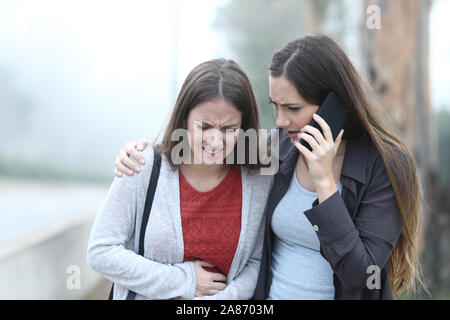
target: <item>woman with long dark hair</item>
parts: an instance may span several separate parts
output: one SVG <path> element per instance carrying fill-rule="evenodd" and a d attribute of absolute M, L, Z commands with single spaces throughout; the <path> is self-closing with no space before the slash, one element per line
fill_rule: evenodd
<path fill-rule="evenodd" d="M 270 68 L 270 94 L 277 119 L 277 126 L 281 128 L 280 157 L 283 161 L 268 200 L 267 220 L 271 222 L 271 228 L 266 228 L 266 242 L 255 298 L 291 298 L 289 292 L 307 297 L 310 293 L 304 293 L 305 288 L 322 298 L 351 299 L 389 299 L 409 288 L 414 288 L 416 279 L 421 279 L 418 267 L 421 244 L 420 231 L 420 186 L 414 160 L 386 113 L 373 97 L 344 52 L 330 37 L 315 34 L 290 42 L 273 56 Z M 350 114 L 340 135 L 333 141 L 328 124 L 314 114 L 330 92 L 336 92 L 343 100 Z M 324 135 L 307 124 L 313 119 L 320 124 Z M 310 144 L 312 152 L 296 141 L 297 136 Z M 296 261 L 302 267 L 286 272 L 286 266 L 294 266 Z M 307 264 L 305 257 L 316 257 L 316 262 Z M 312 251 L 320 252 L 321 257 L 314 256 Z M 301 193 L 304 201 L 297 201 Z M 299 218 L 298 209 L 304 213 Z M 295 254 L 290 254 L 290 250 L 297 250 Z M 305 234 L 312 235 L 305 240 Z M 297 207 L 288 206 L 293 202 Z"/>
<path fill-rule="evenodd" d="M 266 228 L 262 260 L 254 299 L 390 299 L 408 289 L 415 289 L 422 281 L 419 259 L 422 244 L 421 233 L 421 204 L 422 194 L 414 159 L 389 117 L 360 77 L 343 50 L 330 38 L 324 35 L 311 35 L 290 42 L 274 55 L 270 67 L 270 102 L 273 106 L 279 131 L 279 170 L 275 177 L 268 197 L 266 209 Z M 329 126 L 316 112 L 330 92 L 335 92 L 344 102 L 349 115 L 343 129 L 334 141 Z M 121 161 L 117 161 L 116 174 L 120 175 L 137 164 L 128 160 L 126 155 L 136 153 L 139 144 L 146 143 L 142 140 L 127 144 L 121 152 Z M 322 132 L 308 124 L 314 119 L 320 126 Z M 311 146 L 311 150 L 299 143 L 302 138 Z"/>

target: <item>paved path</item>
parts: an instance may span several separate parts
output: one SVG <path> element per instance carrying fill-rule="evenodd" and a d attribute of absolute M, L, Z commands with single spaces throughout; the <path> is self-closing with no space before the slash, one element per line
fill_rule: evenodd
<path fill-rule="evenodd" d="M 97 211 L 106 197 L 109 186 L 75 184 L 53 183 L 32 181 L 28 182 L 24 181 L 4 180 L 0 179 L 0 245 L 18 238 L 26 236 L 40 231 L 52 225 L 86 212 L 91 211 Z"/>

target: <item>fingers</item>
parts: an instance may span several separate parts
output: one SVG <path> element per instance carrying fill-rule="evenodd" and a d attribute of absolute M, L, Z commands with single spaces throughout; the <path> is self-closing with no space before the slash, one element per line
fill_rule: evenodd
<path fill-rule="evenodd" d="M 220 273 L 203 270 L 203 271 L 208 273 L 210 276 L 212 281 L 226 282 L 226 276 Z M 216 266 L 208 262 L 199 260 L 198 262 L 201 267 L 215 268 Z"/>
<path fill-rule="evenodd" d="M 129 158 L 129 156 L 124 149 L 121 149 L 119 153 L 119 159 L 120 163 L 128 169 L 133 171 L 136 172 L 140 172 L 140 166 L 133 161 L 133 160 Z M 121 168 L 118 169 L 121 171 L 123 171 L 119 169 Z M 123 173 L 127 174 L 126 172 Z"/>
<path fill-rule="evenodd" d="M 147 140 L 143 138 L 144 139 L 141 139 L 137 141 L 136 140 L 137 146 L 137 150 L 139 151 L 143 151 L 146 147 L 146 146 L 150 144 L 151 143 Z"/>
<path fill-rule="evenodd" d="M 133 171 L 128 168 L 124 166 L 119 158 L 120 157 L 117 157 L 115 163 L 115 167 L 114 172 L 118 171 L 119 173 L 129 175 L 127 176 L 131 176 L 133 175 Z"/>
<path fill-rule="evenodd" d="M 125 144 L 124 148 L 127 154 L 131 156 L 138 162 L 141 164 L 145 164 L 145 160 L 141 153 L 138 151 L 143 151 L 149 143 L 146 139 L 141 139 L 136 141 L 130 142 Z"/>
<path fill-rule="evenodd" d="M 340 142 L 342 138 L 344 131 L 344 129 L 342 129 L 338 135 L 335 141 L 335 143 Z"/>
<path fill-rule="evenodd" d="M 224 275 L 223 274 L 210 272 L 212 280 L 215 281 L 221 282 L 225 282 L 226 280 L 226 276 Z"/>
<path fill-rule="evenodd" d="M 214 295 L 218 293 L 220 291 L 218 290 L 210 289 L 212 290 L 208 290 L 204 293 L 206 293 L 206 295 Z"/>
<path fill-rule="evenodd" d="M 226 280 L 226 276 L 220 273 L 215 272 L 211 272 L 204 270 L 204 272 L 206 272 L 210 274 L 213 281 L 220 281 L 225 282 Z M 215 268 L 216 266 L 206 261 L 201 260 L 197 260 L 194 262 L 196 262 L 202 267 Z"/>
<path fill-rule="evenodd" d="M 309 134 L 305 132 L 298 135 L 299 138 L 304 140 L 309 143 L 309 144 L 313 150 L 314 151 L 318 150 L 320 146 L 319 145 L 315 138 Z"/>
<path fill-rule="evenodd" d="M 213 282 L 212 287 L 212 289 L 220 291 L 225 289 L 227 285 L 226 283 L 222 282 Z"/>
<path fill-rule="evenodd" d="M 330 127 L 328 125 L 324 119 L 318 115 L 317 114 L 313 114 L 313 117 L 315 121 L 319 124 L 322 129 L 323 133 L 323 135 L 327 141 L 332 142 L 333 140 L 333 139 Z"/>
<path fill-rule="evenodd" d="M 123 149 L 127 157 L 131 156 L 138 162 L 142 164 L 146 163 L 145 162 L 143 157 L 137 149 L 139 145 L 137 144 L 140 142 L 136 141 L 134 141 L 125 144 Z M 134 162 L 132 167 L 128 167 L 133 170 L 135 166 Z M 124 163 L 124 165 L 128 166 L 128 165 Z"/>
<path fill-rule="evenodd" d="M 194 263 L 196 271 L 197 279 L 197 283 L 196 296 L 209 295 L 213 295 L 226 288 L 227 284 L 226 283 L 226 276 L 220 273 L 206 271 L 203 267 L 207 267 L 211 268 L 216 266 L 206 261 L 199 260 L 195 260 Z"/>
<path fill-rule="evenodd" d="M 207 295 L 214 295 L 223 290 L 226 288 L 227 284 L 223 282 L 218 282 L 212 281 L 214 282 L 211 282 L 208 289 L 204 290 L 204 293 Z"/>
<path fill-rule="evenodd" d="M 312 152 L 307 148 L 300 143 L 301 142 L 295 141 L 294 144 L 297 148 L 305 157 L 307 161 L 311 161 Z"/>
<path fill-rule="evenodd" d="M 200 260 L 198 260 L 198 262 L 201 267 L 206 267 L 213 268 L 216 266 L 206 261 Z"/>
<path fill-rule="evenodd" d="M 118 170 L 116 166 L 114 168 L 114 175 L 120 178 L 121 177 L 124 175 Z"/>
<path fill-rule="evenodd" d="M 306 125 L 303 129 L 302 127 L 301 133 L 306 132 L 314 136 L 315 140 L 321 145 L 322 145 L 326 143 L 326 141 L 322 133 L 316 128 L 312 126 L 308 125 Z"/>
<path fill-rule="evenodd" d="M 128 154 L 132 157 L 138 162 L 143 165 L 145 162 L 144 158 L 141 152 L 136 149 L 132 149 Z M 137 167 L 139 167 L 138 165 Z"/>
<path fill-rule="evenodd" d="M 149 143 L 146 139 L 141 139 L 136 141 L 125 143 L 124 148 L 120 150 L 119 155 L 115 162 L 114 174 L 118 177 L 122 177 L 124 173 L 129 176 L 132 176 L 134 172 L 140 173 L 141 167 L 132 160 L 134 159 L 142 164 L 145 164 L 145 160 L 142 154 L 137 150 L 144 150 Z"/>
<path fill-rule="evenodd" d="M 342 140 L 343 132 L 344 134 L 344 129 L 342 129 L 337 137 L 335 141 L 335 151 L 337 152 L 338 149 Z"/>

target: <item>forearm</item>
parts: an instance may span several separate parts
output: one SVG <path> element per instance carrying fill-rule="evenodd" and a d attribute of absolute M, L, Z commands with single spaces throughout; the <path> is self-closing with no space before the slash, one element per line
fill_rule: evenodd
<path fill-rule="evenodd" d="M 185 298 L 193 298 L 195 291 L 196 280 L 194 267 L 192 262 L 188 262 L 170 265 L 150 260 L 139 255 L 130 250 L 125 249 L 122 245 L 91 245 L 88 251 L 88 263 L 90 267 L 101 274 L 106 278 L 118 285 L 133 291 L 150 299 L 168 299 L 179 296 Z"/>
<path fill-rule="evenodd" d="M 321 181 L 316 182 L 315 187 L 316 187 L 316 191 L 318 195 L 318 199 L 319 203 L 322 203 L 338 191 L 336 184 L 336 183 L 333 177 L 329 177 Z"/>
<path fill-rule="evenodd" d="M 129 177 L 125 176 L 121 178 L 115 178 L 105 200 L 96 217 L 92 228 L 87 251 L 87 259 L 90 266 L 105 277 L 120 286 L 131 290 L 150 299 L 159 299 L 172 298 L 177 296 L 194 297 L 196 279 L 193 265 L 188 263 L 171 265 L 150 260 L 139 255 L 128 247 L 129 241 L 133 242 L 132 237 L 136 223 L 137 202 L 143 200 L 137 197 L 137 188 L 140 182 L 138 176 Z M 147 158 L 147 165 L 152 165 L 151 161 Z"/>

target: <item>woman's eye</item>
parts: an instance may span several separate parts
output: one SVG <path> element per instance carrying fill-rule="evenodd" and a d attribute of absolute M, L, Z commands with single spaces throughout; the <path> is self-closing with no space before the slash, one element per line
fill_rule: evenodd
<path fill-rule="evenodd" d="M 300 107 L 289 107 L 288 109 L 291 111 L 296 111 L 300 110 Z"/>
<path fill-rule="evenodd" d="M 222 131 L 224 133 L 236 133 L 234 132 L 239 129 L 234 128 L 223 128 Z M 204 126 L 198 125 L 197 128 L 204 131 L 211 129 L 212 128 L 208 126 Z"/>

